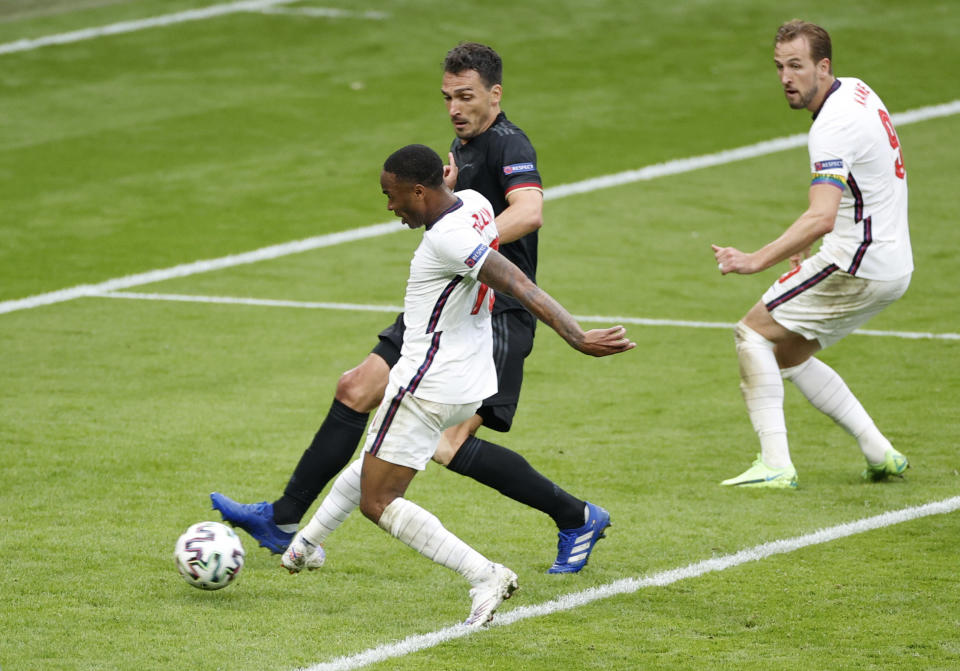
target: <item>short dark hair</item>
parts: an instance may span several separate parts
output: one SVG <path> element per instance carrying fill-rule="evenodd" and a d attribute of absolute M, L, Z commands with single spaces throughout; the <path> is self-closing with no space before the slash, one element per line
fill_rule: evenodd
<path fill-rule="evenodd" d="M 447 53 L 444 63 L 444 71 L 455 75 L 468 70 L 475 70 L 479 75 L 481 80 L 488 89 L 496 85 L 502 85 L 502 61 L 499 55 L 489 46 L 474 42 L 462 42 Z"/>
<path fill-rule="evenodd" d="M 436 152 L 427 146 L 419 144 L 412 144 L 401 148 L 391 154 L 384 163 L 383 170 L 393 174 L 401 181 L 419 184 L 432 188 L 438 188 L 443 182 L 443 161 Z"/>
<path fill-rule="evenodd" d="M 785 23 L 778 28 L 775 40 L 775 46 L 783 42 L 789 42 L 801 37 L 806 38 L 809 47 L 812 60 L 817 63 L 826 58 L 831 60 L 831 73 L 832 71 L 832 49 L 831 38 L 825 29 L 815 24 L 798 19 L 794 19 Z"/>

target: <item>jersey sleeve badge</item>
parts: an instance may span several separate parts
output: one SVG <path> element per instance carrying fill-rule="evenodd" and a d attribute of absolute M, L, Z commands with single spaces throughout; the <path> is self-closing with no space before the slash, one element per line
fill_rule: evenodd
<path fill-rule="evenodd" d="M 519 163 L 503 166 L 503 174 L 508 175 L 524 172 L 532 172 L 536 170 L 535 165 L 530 162 L 526 162 L 522 163 Z"/>
<path fill-rule="evenodd" d="M 480 243 L 464 261 L 465 265 L 470 268 L 473 268 L 479 260 L 483 258 L 489 248 L 487 245 Z"/>

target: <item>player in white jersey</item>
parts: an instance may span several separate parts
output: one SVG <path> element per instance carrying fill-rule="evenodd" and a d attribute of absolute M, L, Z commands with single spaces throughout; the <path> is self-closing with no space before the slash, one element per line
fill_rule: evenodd
<path fill-rule="evenodd" d="M 396 387 L 407 385 L 417 376 L 424 361 L 430 360 L 429 375 L 420 376 L 415 393 L 417 397 L 444 403 L 465 403 L 484 398 L 497 391 L 496 375 L 492 368 L 492 336 L 490 311 L 493 295 L 484 285 L 475 281 L 487 249 L 496 244 L 497 234 L 492 207 L 485 197 L 472 189 L 454 193 L 457 200 L 436 224 L 429 225 L 412 259 L 404 302 L 404 320 L 410 335 L 404 337 L 400 360 L 391 370 L 389 381 Z"/>
<path fill-rule="evenodd" d="M 790 258 L 792 269 L 777 280 L 734 328 L 742 389 L 751 422 L 760 439 L 761 451 L 751 468 L 721 485 L 796 488 L 797 474 L 789 453 L 783 409 L 783 378 L 791 380 L 817 409 L 825 413 L 855 438 L 868 463 L 863 478 L 874 481 L 904 474 L 908 459 L 891 445 L 837 373 L 812 355 L 843 338 L 902 295 L 908 287 L 913 267 L 907 216 L 907 183 L 900 143 L 889 114 L 877 94 L 859 79 L 834 77 L 830 36 L 819 26 L 794 19 L 777 29 L 774 59 L 790 108 L 810 110 L 814 119 L 808 142 L 812 175 L 808 208 L 783 234 L 754 253 L 745 253 L 733 247 L 712 246 L 720 272 L 747 274 L 761 271 Z M 811 244 L 822 237 L 822 245 L 815 255 L 808 258 Z"/>
<path fill-rule="evenodd" d="M 841 199 L 833 229 L 824 236 L 820 256 L 849 274 L 868 279 L 897 280 L 912 274 L 913 262 L 908 228 L 907 183 L 899 141 L 888 112 L 879 98 L 862 80 L 843 77 L 834 80 L 811 127 L 808 143 L 813 184 L 832 184 L 841 191 Z"/>
<path fill-rule="evenodd" d="M 570 314 L 495 249 L 497 236 L 492 207 L 482 195 L 470 190 L 453 193 L 443 182 L 443 162 L 434 151 L 422 145 L 409 145 L 392 154 L 385 163 L 380 181 L 390 209 L 410 228 L 427 228 L 411 263 L 404 304 L 405 329 L 400 360 L 391 370 L 385 395 L 368 431 L 362 457 L 337 477 L 331 495 L 356 480 L 356 469 L 360 469 L 359 507 L 365 516 L 421 554 L 461 574 L 471 583 L 472 611 L 464 624 L 481 627 L 492 619 L 495 610 L 517 587 L 517 577 L 510 569 L 490 561 L 447 530 L 436 517 L 403 496 L 414 475 L 430 461 L 442 432 L 472 416 L 483 400 L 498 390 L 493 356 L 490 310 L 495 290 L 512 295 L 542 321 L 556 330 L 571 346 L 589 355 L 606 356 L 634 348 L 621 326 L 584 332 Z M 307 563 L 308 558 L 324 556 L 316 550 L 332 530 L 315 517 L 292 541 L 283 556 L 283 565 L 293 572 L 318 566 Z"/>

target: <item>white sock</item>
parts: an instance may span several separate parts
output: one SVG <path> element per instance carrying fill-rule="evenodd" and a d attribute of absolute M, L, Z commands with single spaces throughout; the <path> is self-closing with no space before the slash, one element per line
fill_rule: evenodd
<path fill-rule="evenodd" d="M 474 585 L 489 577 L 491 562 L 444 527 L 436 516 L 407 499 L 398 496 L 384 509 L 378 525 L 393 536 L 431 560 L 457 572 Z"/>
<path fill-rule="evenodd" d="M 750 419 L 761 443 L 761 455 L 764 463 L 771 468 L 783 468 L 791 466 L 783 408 L 784 392 L 782 379 L 774 352 L 774 344 L 740 321 L 735 328 L 735 339 L 741 379 L 740 386 Z"/>
<path fill-rule="evenodd" d="M 813 406 L 831 418 L 857 440 L 862 452 L 871 463 L 883 463 L 886 450 L 892 447 L 890 443 L 877 428 L 874 422 L 840 376 L 829 366 L 818 359 L 812 357 L 805 362 L 782 371 L 783 377 L 793 382 Z"/>
<path fill-rule="evenodd" d="M 341 524 L 345 521 L 351 512 L 359 506 L 361 493 L 360 484 L 362 457 L 355 461 L 337 477 L 331 489 L 301 534 L 307 540 L 315 545 L 321 545 L 330 534 Z"/>

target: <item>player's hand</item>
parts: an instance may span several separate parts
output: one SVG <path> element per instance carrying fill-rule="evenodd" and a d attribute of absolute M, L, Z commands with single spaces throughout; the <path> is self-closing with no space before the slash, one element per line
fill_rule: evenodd
<path fill-rule="evenodd" d="M 790 268 L 793 269 L 801 265 L 805 259 L 809 258 L 811 253 L 811 248 L 809 247 L 803 251 L 793 255 L 789 257 Z"/>
<path fill-rule="evenodd" d="M 719 271 L 724 275 L 731 273 L 746 274 L 751 274 L 757 272 L 762 269 L 753 261 L 753 255 L 745 253 L 733 247 L 720 247 L 716 245 L 711 245 L 713 251 L 717 262 Z"/>
<path fill-rule="evenodd" d="M 585 332 L 583 341 L 577 349 L 583 353 L 597 357 L 606 356 L 623 352 L 634 348 L 637 345 L 626 337 L 626 329 L 622 326 L 616 326 L 603 329 L 594 329 Z"/>
<path fill-rule="evenodd" d="M 452 152 L 448 152 L 448 158 L 449 164 L 444 166 L 443 171 L 443 180 L 446 186 L 451 190 L 455 190 L 459 170 L 455 162 L 454 156 Z"/>

